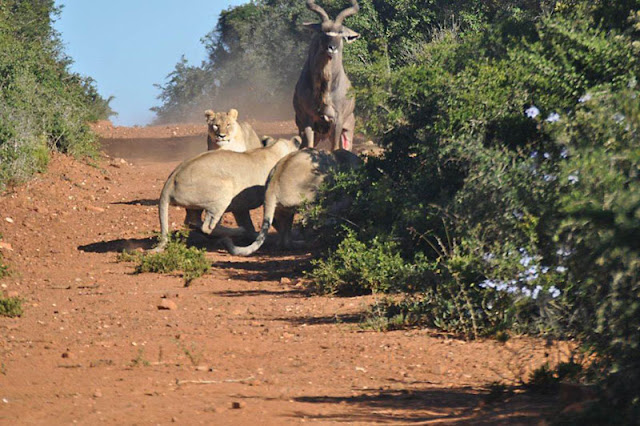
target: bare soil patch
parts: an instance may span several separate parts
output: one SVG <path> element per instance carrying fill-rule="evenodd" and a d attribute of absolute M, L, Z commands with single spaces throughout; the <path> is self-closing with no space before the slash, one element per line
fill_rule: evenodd
<path fill-rule="evenodd" d="M 513 385 L 545 362 L 553 364 L 568 353 L 567 344 L 548 344 L 541 339 L 513 338 L 505 344 L 490 340 L 468 342 L 427 329 L 381 332 L 363 330 L 357 321 L 376 296 L 349 298 L 309 296 L 299 281 L 312 255 L 309 251 L 283 252 L 269 246 L 251 258 L 236 258 L 223 251 L 215 240 L 194 242 L 207 248 L 213 271 L 185 288 L 180 275 L 132 274 L 132 265 L 115 261 L 122 249 L 148 249 L 154 242 L 153 233 L 159 230 L 156 202 L 165 179 L 180 160 L 206 148 L 205 132 L 159 136 L 144 128 L 122 130 L 105 130 L 107 155 L 93 166 L 55 155 L 48 172 L 0 197 L 0 232 L 11 248 L 2 252 L 14 275 L 1 280 L 2 292 L 15 292 L 24 299 L 25 315 L 19 319 L 0 318 L 0 424 L 247 424 L 254 422 L 277 425 L 310 422 L 321 424 L 477 424 L 482 423 L 535 424 L 559 408 L 556 399 L 518 392 L 498 402 L 485 404 L 488 384 L 498 381 Z M 171 221 L 181 224 L 184 211 L 171 208 Z M 285 134 L 296 132 L 291 123 L 274 128 Z M 269 124 L 257 125 L 261 133 L 275 133 Z M 262 213 L 255 211 L 256 224 Z"/>

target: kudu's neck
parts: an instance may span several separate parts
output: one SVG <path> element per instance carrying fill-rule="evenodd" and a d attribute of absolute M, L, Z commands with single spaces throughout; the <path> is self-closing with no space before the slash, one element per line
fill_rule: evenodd
<path fill-rule="evenodd" d="M 340 73 L 344 72 L 342 62 L 343 53 L 342 52 L 342 47 L 334 54 L 332 58 L 328 56 L 323 48 L 318 36 L 315 36 L 311 44 L 308 57 L 309 59 L 309 68 L 312 72 L 312 74 L 327 76 L 329 79 L 337 77 Z"/>

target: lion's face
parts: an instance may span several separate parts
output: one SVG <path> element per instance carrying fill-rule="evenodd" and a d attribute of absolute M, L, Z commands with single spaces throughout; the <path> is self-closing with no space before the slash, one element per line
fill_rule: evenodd
<path fill-rule="evenodd" d="M 208 126 L 208 133 L 211 140 L 220 145 L 230 142 L 231 138 L 235 132 L 237 123 L 238 111 L 232 108 L 229 112 L 222 112 L 216 113 L 211 110 L 207 110 L 205 114 Z"/>

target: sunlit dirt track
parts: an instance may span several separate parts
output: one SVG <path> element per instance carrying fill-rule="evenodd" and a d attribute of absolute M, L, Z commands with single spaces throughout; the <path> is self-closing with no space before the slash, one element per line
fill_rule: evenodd
<path fill-rule="evenodd" d="M 167 126 L 157 135 L 136 127 L 103 140 L 106 155 L 95 165 L 82 164 L 60 155 L 53 157 L 49 171 L 0 198 L 0 232 L 8 246 L 2 252 L 14 275 L 0 281 L 3 292 L 24 298 L 25 313 L 21 319 L 0 318 L 0 424 L 240 424 L 377 424 L 476 424 L 480 423 L 537 424 L 565 402 L 517 392 L 497 402 L 485 403 L 488 386 L 493 382 L 515 384 L 545 362 L 554 363 L 567 354 L 566 345 L 515 337 L 504 344 L 489 340 L 469 342 L 424 328 L 380 333 L 360 326 L 359 319 L 376 297 L 337 298 L 308 295 L 301 279 L 312 255 L 309 251 L 283 252 L 269 244 L 254 257 L 238 258 L 226 254 L 215 240 L 193 242 L 207 251 L 213 270 L 186 289 L 179 274 L 133 274 L 132 264 L 116 262 L 117 253 L 125 249 L 148 249 L 154 244 L 153 233 L 159 230 L 156 202 L 163 182 L 179 161 L 206 148 L 205 128 L 186 135 Z M 259 134 L 290 136 L 296 131 L 292 123 L 254 123 Z M 171 209 L 171 222 L 181 223 L 185 212 Z M 173 302 L 172 309 L 158 309 L 164 299 Z M 256 224 L 262 214 L 257 209 L 253 217 Z"/>

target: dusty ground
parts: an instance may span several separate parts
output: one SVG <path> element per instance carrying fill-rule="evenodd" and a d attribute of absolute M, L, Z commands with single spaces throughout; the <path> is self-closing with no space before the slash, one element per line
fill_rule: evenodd
<path fill-rule="evenodd" d="M 250 259 L 231 257 L 213 241 L 206 244 L 213 269 L 186 289 L 179 274 L 132 274 L 132 264 L 116 262 L 117 253 L 125 248 L 150 248 L 158 226 L 156 201 L 166 177 L 181 159 L 206 148 L 204 126 L 121 130 L 105 128 L 104 147 L 111 156 L 89 166 L 62 156 L 54 156 L 49 171 L 0 198 L 0 233 L 4 238 L 3 255 L 15 274 L 0 281 L 4 292 L 24 298 L 25 316 L 17 319 L 0 318 L 0 424 L 248 424 L 333 423 L 384 424 L 536 424 L 560 408 L 558 400 L 518 393 L 497 403 L 485 404 L 488 385 L 493 382 L 515 383 L 546 361 L 553 363 L 566 352 L 562 345 L 547 346 L 543 340 L 513 338 L 504 345 L 493 340 L 468 342 L 425 329 L 385 332 L 363 331 L 357 320 L 375 297 L 342 298 L 309 296 L 298 283 L 311 254 L 304 252 L 280 252 L 270 246 Z M 261 134 L 292 134 L 292 123 L 258 125 Z M 176 310 L 159 310 L 163 298 L 175 303 Z M 181 223 L 185 213 L 171 209 L 172 222 Z"/>

